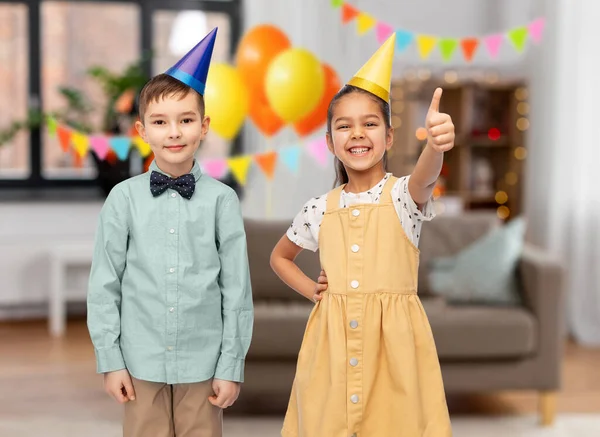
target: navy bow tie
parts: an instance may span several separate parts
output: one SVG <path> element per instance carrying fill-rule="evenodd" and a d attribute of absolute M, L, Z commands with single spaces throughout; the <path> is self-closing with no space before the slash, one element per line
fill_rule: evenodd
<path fill-rule="evenodd" d="M 173 178 L 156 171 L 152 171 L 150 179 L 150 186 L 151 192 L 154 197 L 158 196 L 163 193 L 169 188 L 176 190 L 183 197 L 189 200 L 193 195 L 195 188 L 195 178 L 193 174 L 186 174 L 177 178 Z"/>

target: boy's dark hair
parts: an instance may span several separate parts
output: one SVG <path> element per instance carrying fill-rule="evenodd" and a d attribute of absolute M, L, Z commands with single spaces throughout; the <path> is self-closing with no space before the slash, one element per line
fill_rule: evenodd
<path fill-rule="evenodd" d="M 139 114 L 140 120 L 143 124 L 145 113 L 150 103 L 158 101 L 160 98 L 174 96 L 183 99 L 191 92 L 197 95 L 200 115 L 204 118 L 204 101 L 203 96 L 182 82 L 166 74 L 159 74 L 146 83 L 140 92 L 139 101 Z"/>
<path fill-rule="evenodd" d="M 373 99 L 378 104 L 382 114 L 386 129 L 386 135 L 391 127 L 391 116 L 389 103 L 377 96 L 361 88 L 346 84 L 332 99 L 329 105 L 327 113 L 327 132 L 331 137 L 331 127 L 334 109 L 337 103 L 342 97 L 354 93 L 362 93 L 367 95 Z M 342 162 L 336 157 L 335 162 L 336 178 L 334 183 L 334 187 L 348 183 L 348 175 Z M 386 151 L 383 158 L 384 170 L 387 170 L 387 151 Z"/>

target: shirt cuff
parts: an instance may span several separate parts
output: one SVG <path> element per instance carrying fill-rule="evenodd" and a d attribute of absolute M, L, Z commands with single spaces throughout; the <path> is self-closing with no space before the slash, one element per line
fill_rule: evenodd
<path fill-rule="evenodd" d="M 244 378 L 244 372 L 245 360 L 236 358 L 225 354 L 221 354 L 216 367 L 214 378 L 227 381 L 238 382 L 243 382 Z"/>
<path fill-rule="evenodd" d="M 126 368 L 120 347 L 118 346 L 114 346 L 107 349 L 95 349 L 96 358 L 97 364 L 97 373 L 104 373 L 111 372 L 124 369 Z"/>
<path fill-rule="evenodd" d="M 294 235 L 293 231 L 289 227 L 286 233 L 286 234 L 289 240 L 298 246 L 304 249 L 313 251 L 314 253 L 318 249 L 318 245 L 311 242 L 297 235 Z"/>

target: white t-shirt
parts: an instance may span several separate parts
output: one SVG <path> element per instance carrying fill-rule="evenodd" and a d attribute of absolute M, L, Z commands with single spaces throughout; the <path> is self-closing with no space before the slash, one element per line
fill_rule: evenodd
<path fill-rule="evenodd" d="M 406 235 L 417 248 L 423 220 L 428 222 L 435 217 L 431 198 L 420 211 L 411 197 L 408 188 L 409 175 L 398 179 L 391 191 L 393 201 L 398 217 Z M 313 251 L 318 250 L 319 231 L 322 219 L 326 210 L 327 194 L 310 199 L 296 216 L 286 234 L 291 241 L 300 247 Z M 359 193 L 349 193 L 342 191 L 340 197 L 340 207 L 345 208 L 356 204 L 379 203 L 385 182 L 393 174 L 387 173 L 384 178 L 368 191 Z"/>

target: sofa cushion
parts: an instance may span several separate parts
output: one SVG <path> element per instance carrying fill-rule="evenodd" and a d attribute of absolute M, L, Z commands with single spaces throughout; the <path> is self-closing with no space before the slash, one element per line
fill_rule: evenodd
<path fill-rule="evenodd" d="M 431 263 L 429 275 L 430 288 L 432 293 L 445 296 L 450 303 L 470 303 L 516 305 L 521 303 L 517 285 L 516 269 L 523 250 L 525 230 L 525 221 L 521 216 L 510 221 L 504 226 L 493 230 L 454 256 L 434 258 Z"/>
<path fill-rule="evenodd" d="M 496 214 L 484 212 L 472 212 L 454 216 L 446 216 L 442 215 L 429 222 L 423 223 L 419 244 L 420 254 L 420 266 L 418 274 L 419 286 L 419 294 L 425 296 L 432 293 L 428 278 L 429 269 L 431 260 L 438 257 L 452 256 L 471 244 L 494 228 L 499 226 L 500 222 Z"/>
<path fill-rule="evenodd" d="M 534 316 L 524 308 L 518 307 L 461 306 L 446 305 L 443 311 L 438 311 L 428 314 L 440 360 L 479 360 L 512 359 L 526 356 L 535 353 L 537 346 L 537 322 Z"/>
<path fill-rule="evenodd" d="M 279 240 L 285 233 L 290 225 L 291 221 L 270 221 L 250 219 L 245 219 L 245 224 L 251 280 L 253 292 L 255 299 L 271 298 L 280 299 L 289 299 L 299 301 L 307 301 L 304 297 L 287 287 L 273 271 L 270 265 L 270 256 L 273 249 Z M 318 254 L 304 249 L 297 258 L 296 262 L 302 271 L 312 279 L 316 281 L 320 271 L 320 262 Z"/>
<path fill-rule="evenodd" d="M 299 352 L 309 315 L 315 305 L 304 298 L 304 302 L 267 300 L 255 302 L 254 307 L 255 315 L 252 342 L 247 356 L 248 360 L 296 360 Z"/>

